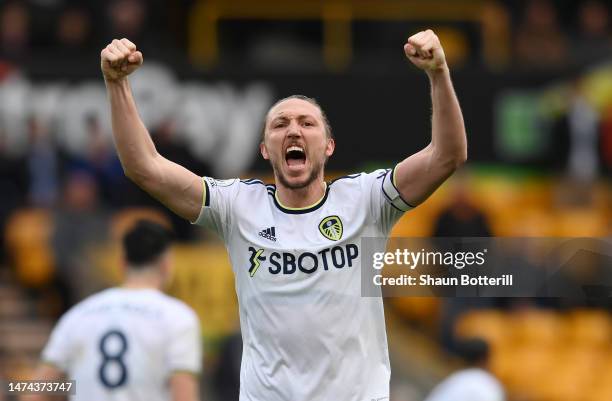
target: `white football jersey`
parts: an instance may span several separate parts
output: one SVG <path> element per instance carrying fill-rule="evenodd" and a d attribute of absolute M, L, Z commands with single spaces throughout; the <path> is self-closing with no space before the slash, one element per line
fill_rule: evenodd
<path fill-rule="evenodd" d="M 196 223 L 212 228 L 224 239 L 235 276 L 243 341 L 240 401 L 384 401 L 389 397 L 390 370 L 382 298 L 361 296 L 361 259 L 360 238 L 365 237 L 386 237 L 403 212 L 411 208 L 400 196 L 393 182 L 393 170 L 378 170 L 371 173 L 352 174 L 327 184 L 325 195 L 315 205 L 299 209 L 284 207 L 277 198 L 275 185 L 265 185 L 259 180 L 216 180 L 204 177 L 204 204 Z"/>
<path fill-rule="evenodd" d="M 72 401 L 170 401 L 169 379 L 173 372 L 185 371 L 197 374 L 201 371 L 202 354 L 199 321 L 194 311 L 184 303 L 153 289 L 111 288 L 91 296 L 73 307 L 59 320 L 42 354 L 43 361 L 55 365 L 66 373 L 68 378 L 76 381 L 76 395 L 70 397 Z"/>
<path fill-rule="evenodd" d="M 455 373 L 451 375 L 437 386 L 433 390 L 429 396 L 425 401 L 505 401 L 503 388 L 498 380 L 491 374 L 483 369 L 475 368 L 470 368 Z"/>

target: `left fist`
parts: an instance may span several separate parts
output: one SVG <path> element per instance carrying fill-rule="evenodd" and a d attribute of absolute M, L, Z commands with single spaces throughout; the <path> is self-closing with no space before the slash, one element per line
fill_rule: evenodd
<path fill-rule="evenodd" d="M 433 72 L 446 66 L 446 61 L 444 52 L 438 37 L 432 30 L 428 29 L 428 30 L 420 32 L 408 38 L 407 42 L 404 46 L 404 51 L 408 59 L 417 67 L 427 72 Z"/>

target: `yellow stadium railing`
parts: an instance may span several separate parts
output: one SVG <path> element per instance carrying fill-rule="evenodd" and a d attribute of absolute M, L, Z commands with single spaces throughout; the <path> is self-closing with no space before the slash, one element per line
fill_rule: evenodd
<path fill-rule="evenodd" d="M 219 52 L 218 23 L 223 20 L 320 20 L 323 24 L 323 35 L 322 52 L 324 61 L 330 70 L 337 71 L 344 69 L 349 65 L 352 57 L 352 21 L 430 21 L 434 23 L 447 22 L 473 22 L 481 25 L 484 57 L 490 65 L 503 64 L 509 59 L 509 16 L 505 9 L 497 3 L 483 0 L 462 1 L 444 0 L 418 1 L 376 0 L 339 0 L 329 1 L 295 0 L 289 1 L 267 0 L 254 1 L 244 0 L 200 0 L 192 7 L 189 19 L 189 52 L 192 62 L 201 67 L 212 67 L 218 62 Z"/>

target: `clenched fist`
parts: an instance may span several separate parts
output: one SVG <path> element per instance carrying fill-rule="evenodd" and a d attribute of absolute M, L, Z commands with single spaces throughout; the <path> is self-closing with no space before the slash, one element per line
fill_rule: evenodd
<path fill-rule="evenodd" d="M 422 31 L 408 38 L 407 42 L 404 46 L 404 51 L 408 59 L 417 67 L 428 72 L 432 72 L 440 69 L 446 66 L 445 54 L 438 38 L 432 30 L 425 30 L 427 31 Z"/>
<path fill-rule="evenodd" d="M 106 47 L 101 52 L 101 66 L 102 72 L 106 81 L 116 81 L 121 79 L 130 74 L 142 65 L 143 61 L 143 55 L 132 42 L 125 38 L 120 40 L 115 39 Z"/>

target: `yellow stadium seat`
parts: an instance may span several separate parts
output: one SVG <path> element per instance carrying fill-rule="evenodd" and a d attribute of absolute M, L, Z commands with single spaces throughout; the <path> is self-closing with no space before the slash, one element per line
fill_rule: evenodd
<path fill-rule="evenodd" d="M 457 323 L 455 327 L 455 332 L 457 336 L 461 338 L 478 337 L 488 341 L 492 346 L 502 345 L 512 339 L 512 333 L 510 321 L 503 312 L 496 310 L 480 310 L 478 311 L 470 312 L 462 316 Z"/>
<path fill-rule="evenodd" d="M 48 210 L 42 209 L 22 209 L 13 213 L 6 224 L 5 233 L 7 248 L 9 254 L 15 267 L 18 280 L 25 286 L 34 288 L 43 286 L 49 282 L 55 273 L 53 253 L 49 245 L 53 229 L 53 219 Z"/>
<path fill-rule="evenodd" d="M 596 209 L 586 208 L 569 208 L 560 210 L 555 218 L 557 235 L 563 237 L 604 237 L 608 235 L 609 231 L 609 222 L 606 218 L 606 215 Z"/>
<path fill-rule="evenodd" d="M 602 310 L 578 309 L 569 314 L 569 334 L 570 338 L 574 343 L 581 344 L 585 344 L 603 347 L 608 346 L 612 339 L 612 324 L 610 314 Z"/>
<path fill-rule="evenodd" d="M 538 309 L 527 309 L 514 314 L 512 318 L 514 326 L 515 340 L 518 343 L 533 345 L 554 346 L 565 341 L 566 335 L 566 323 L 563 317 L 557 311 Z"/>
<path fill-rule="evenodd" d="M 555 364 L 548 375 L 545 375 L 540 382 L 536 391 L 538 398 L 544 401 L 576 401 L 580 400 L 591 386 L 591 378 L 593 374 L 593 370 L 571 365 L 572 364 L 561 365 Z"/>
<path fill-rule="evenodd" d="M 504 365 L 512 367 L 504 374 L 504 383 L 515 393 L 528 399 L 540 399 L 536 396 L 542 393 L 543 383 L 550 377 L 554 375 L 554 360 L 555 348 L 532 345 L 526 345 L 509 350 L 506 355 L 507 360 Z"/>
<path fill-rule="evenodd" d="M 225 247 L 219 243 L 209 245 L 177 245 L 175 252 L 175 266 L 168 292 L 184 301 L 194 308 L 200 319 L 204 336 L 210 338 L 221 337 L 235 332 L 238 326 L 238 309 L 234 283 L 234 278 Z"/>
<path fill-rule="evenodd" d="M 423 323 L 428 327 L 433 329 L 439 319 L 439 315 L 441 303 L 440 298 L 430 297 L 395 297 L 388 300 L 396 309 L 400 314 L 408 320 Z"/>

